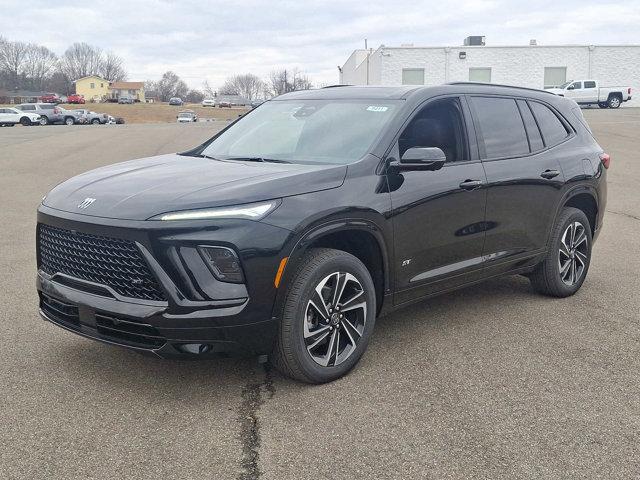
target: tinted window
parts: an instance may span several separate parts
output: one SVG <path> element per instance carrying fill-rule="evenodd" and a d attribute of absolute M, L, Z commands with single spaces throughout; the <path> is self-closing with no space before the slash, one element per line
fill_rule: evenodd
<path fill-rule="evenodd" d="M 572 85 L 573 89 L 581 89 L 582 87 L 582 83 L 580 82 L 574 82 Z"/>
<path fill-rule="evenodd" d="M 57 107 L 56 106 L 51 104 L 42 104 L 44 105 L 40 105 L 40 108 L 44 110 L 52 110 Z"/>
<path fill-rule="evenodd" d="M 533 152 L 540 150 L 544 148 L 544 144 L 538 127 L 529 107 L 526 102 L 522 100 L 518 100 L 517 103 L 524 122 L 531 150 Z"/>
<path fill-rule="evenodd" d="M 595 88 L 596 86 L 596 82 L 594 81 L 585 81 L 584 84 L 584 88 Z"/>
<path fill-rule="evenodd" d="M 515 100 L 503 98 L 473 97 L 473 103 L 477 114 L 485 148 L 486 158 L 496 158 L 516 156 L 529 153 L 529 147 L 523 123 Z"/>
<path fill-rule="evenodd" d="M 530 102 L 531 108 L 534 114 L 543 137 L 544 142 L 547 147 L 553 146 L 559 143 L 567 137 L 567 131 L 563 123 L 559 119 L 553 111 L 546 106 L 537 102 Z"/>
<path fill-rule="evenodd" d="M 25 111 L 29 111 L 34 110 L 36 109 L 34 105 L 24 105 L 18 108 L 22 109 L 21 110 Z"/>

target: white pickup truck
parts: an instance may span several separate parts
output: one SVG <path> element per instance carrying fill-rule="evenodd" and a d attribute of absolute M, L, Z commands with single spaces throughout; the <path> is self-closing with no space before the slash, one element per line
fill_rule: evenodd
<path fill-rule="evenodd" d="M 601 87 L 598 81 L 588 79 L 586 80 L 573 80 L 557 87 L 546 90 L 558 95 L 570 98 L 582 105 L 598 104 L 599 108 L 618 108 L 622 103 L 631 99 L 631 87 L 613 86 L 615 87 Z"/>

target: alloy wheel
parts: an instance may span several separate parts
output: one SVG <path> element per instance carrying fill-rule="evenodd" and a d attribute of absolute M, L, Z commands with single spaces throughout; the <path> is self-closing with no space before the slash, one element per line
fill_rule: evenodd
<path fill-rule="evenodd" d="M 354 352 L 364 332 L 367 313 L 367 306 L 362 285 L 354 275 L 344 272 L 334 272 L 322 279 L 315 288 L 305 310 L 304 327 L 304 340 L 308 353 L 315 362 L 324 367 L 340 365 Z"/>
<path fill-rule="evenodd" d="M 562 281 L 569 286 L 575 285 L 582 277 L 586 269 L 589 254 L 588 245 L 588 239 L 585 226 L 581 223 L 576 221 L 569 224 L 565 230 L 561 238 L 558 257 L 559 270 Z"/>

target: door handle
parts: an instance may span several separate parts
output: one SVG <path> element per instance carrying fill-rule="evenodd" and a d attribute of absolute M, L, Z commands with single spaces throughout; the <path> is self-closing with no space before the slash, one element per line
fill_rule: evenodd
<path fill-rule="evenodd" d="M 462 189 L 467 190 L 474 190 L 481 187 L 483 183 L 482 181 L 478 180 L 472 180 L 468 179 L 464 181 L 458 186 Z"/>
<path fill-rule="evenodd" d="M 552 170 L 548 169 L 543 172 L 539 175 L 543 178 L 548 179 L 556 178 L 555 177 L 561 174 L 560 173 L 558 170 Z"/>

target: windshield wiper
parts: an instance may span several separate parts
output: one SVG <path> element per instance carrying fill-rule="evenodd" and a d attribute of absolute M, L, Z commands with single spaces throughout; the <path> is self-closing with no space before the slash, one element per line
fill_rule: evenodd
<path fill-rule="evenodd" d="M 198 155 L 202 158 L 206 158 L 209 159 L 216 160 L 220 161 L 220 159 L 215 157 L 210 156 L 205 154 L 202 154 Z"/>
<path fill-rule="evenodd" d="M 260 162 L 275 163 L 292 163 L 287 161 L 278 159 L 265 158 L 261 157 L 228 157 L 223 160 L 244 161 Z"/>

